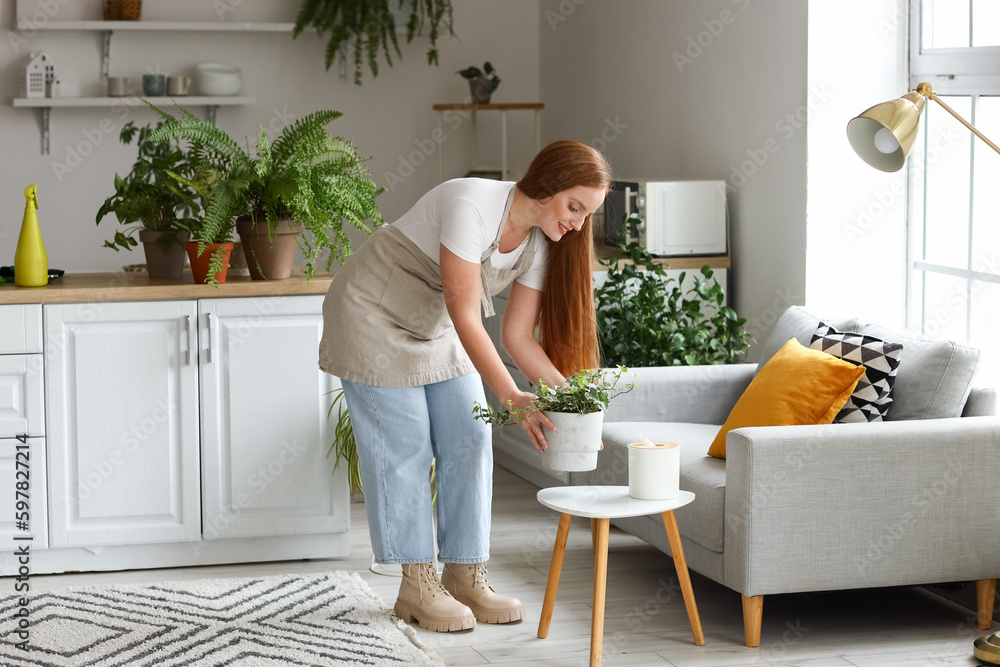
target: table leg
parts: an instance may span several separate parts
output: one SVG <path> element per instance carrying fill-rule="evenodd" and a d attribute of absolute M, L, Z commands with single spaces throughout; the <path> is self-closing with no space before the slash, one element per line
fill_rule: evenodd
<path fill-rule="evenodd" d="M 688 570 L 675 517 L 673 511 L 662 512 L 663 520 L 671 549 L 687 612 L 692 629 L 696 645 L 700 646 L 706 644 L 695 600 Z"/>
<path fill-rule="evenodd" d="M 539 621 L 537 636 L 543 639 L 547 637 L 554 606 L 567 540 L 571 519 L 571 514 L 561 513 L 549 573 L 542 610 Z"/>
<path fill-rule="evenodd" d="M 597 546 L 595 560 L 595 570 L 590 663 L 591 667 L 597 667 L 601 666 L 605 607 L 606 581 L 609 531 L 610 519 L 606 518 L 597 519 L 598 527 Z"/>
<path fill-rule="evenodd" d="M 598 529 L 598 519 L 595 518 L 591 518 L 592 544 L 592 549 L 595 554 L 597 553 Z"/>

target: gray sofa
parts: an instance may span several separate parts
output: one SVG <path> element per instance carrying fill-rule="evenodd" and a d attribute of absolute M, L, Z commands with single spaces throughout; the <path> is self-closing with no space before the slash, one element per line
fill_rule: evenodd
<path fill-rule="evenodd" d="M 757 371 L 758 364 L 636 369 L 636 389 L 614 400 L 604 423 L 604 448 L 597 470 L 572 474 L 572 484 L 627 485 L 627 443 L 636 441 L 640 432 L 653 439 L 682 444 L 680 488 L 696 493 L 696 501 L 676 513 L 688 567 L 742 594 L 746 645 L 759 646 L 763 597 L 768 594 L 978 580 L 980 628 L 990 628 L 995 581 L 1000 573 L 1000 486 L 994 477 L 1000 457 L 1000 423 L 995 389 L 971 388 L 979 351 L 945 341 L 922 341 L 853 319 L 827 322 L 841 331 L 859 331 L 904 344 L 892 404 L 884 422 L 741 428 L 728 433 L 726 461 L 706 456 L 709 445 Z M 762 351 L 760 366 L 793 336 L 807 347 L 820 318 L 795 306 L 783 314 Z M 670 550 L 660 517 L 634 517 L 613 522 L 668 554 Z"/>

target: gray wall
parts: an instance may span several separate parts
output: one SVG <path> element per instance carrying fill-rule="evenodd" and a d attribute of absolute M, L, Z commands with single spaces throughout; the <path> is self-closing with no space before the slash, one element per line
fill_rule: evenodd
<path fill-rule="evenodd" d="M 258 98 L 254 106 L 219 109 L 218 124 L 236 138 L 257 135 L 259 125 L 279 127 L 291 118 L 330 107 L 344 113 L 329 129 L 353 141 L 361 154 L 375 156 L 369 164 L 376 183 L 394 186 L 377 200 L 383 213 L 390 221 L 409 208 L 422 193 L 438 182 L 437 145 L 431 137 L 439 122 L 432 104 L 465 101 L 469 85 L 454 71 L 490 59 L 504 80 L 493 100 L 512 102 L 540 100 L 538 0 L 454 0 L 456 37 L 440 40 L 440 68 L 426 65 L 427 38 L 418 38 L 409 46 L 400 35 L 403 60 L 391 68 L 383 66 L 373 81 L 366 71 L 363 87 L 339 79 L 336 64 L 330 72 L 323 71 L 323 43 L 311 32 L 293 40 L 289 33 L 140 33 L 120 31 L 113 36 L 111 75 L 140 77 L 146 70 L 181 73 L 201 62 L 221 62 L 242 66 L 245 78 L 244 94 Z M 30 52 L 44 50 L 56 63 L 65 82 L 87 94 L 100 94 L 100 34 L 91 32 L 39 32 L 15 50 L 11 40 L 15 16 L 15 0 L 0 0 L 0 24 L 6 27 L 7 44 L 0 48 L 0 68 L 8 102 L 0 107 L 4 159 L 0 160 L 0 181 L 6 188 L 0 202 L 0 264 L 11 264 L 24 205 L 22 190 L 31 183 L 38 184 L 39 216 L 51 266 L 72 271 L 114 271 L 127 264 L 144 262 L 142 252 L 116 253 L 100 246 L 114 234 L 113 217 L 96 226 L 94 219 L 101 202 L 113 192 L 113 173 L 126 174 L 135 158 L 135 147 L 120 146 L 117 133 L 128 119 L 141 125 L 154 119 L 149 110 L 53 109 L 51 156 L 40 156 L 40 111 L 9 107 Z M 458 116 L 445 125 L 446 178 L 464 175 L 471 161 L 471 122 Z M 293 21 L 298 2 L 266 0 L 223 0 L 217 5 L 234 7 L 230 20 Z M 534 123 L 530 114 L 510 114 L 512 165 L 524 169 L 534 152 Z M 479 123 L 481 160 L 499 165 L 499 133 L 496 116 L 484 114 Z M 197 20 L 217 20 L 212 4 L 201 0 L 171 0 L 171 4 L 185 4 Z M 67 19 L 82 5 L 101 6 L 97 0 L 71 0 L 70 4 L 52 2 Z M 70 172 L 57 174 L 57 164 L 77 164 Z M 147 3 L 155 10 L 166 3 Z"/>
<path fill-rule="evenodd" d="M 808 100 L 806 63 L 807 3 L 797 0 L 702 0 L 698 2 L 651 0 L 541 0 L 541 83 L 546 105 L 544 139 L 569 138 L 601 144 L 618 175 L 652 179 L 725 179 L 729 185 L 733 265 L 732 302 L 742 316 L 750 318 L 752 333 L 762 342 L 777 314 L 791 303 L 803 304 L 805 287 L 806 141 L 804 122 Z"/>

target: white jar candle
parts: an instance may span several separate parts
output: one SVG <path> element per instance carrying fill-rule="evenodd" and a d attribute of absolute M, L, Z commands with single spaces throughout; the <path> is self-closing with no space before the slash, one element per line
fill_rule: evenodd
<path fill-rule="evenodd" d="M 640 442 L 628 444 L 629 496 L 636 499 L 647 500 L 663 500 L 675 498 L 679 495 L 679 465 L 680 445 L 676 443 L 658 442 L 647 444 Z"/>

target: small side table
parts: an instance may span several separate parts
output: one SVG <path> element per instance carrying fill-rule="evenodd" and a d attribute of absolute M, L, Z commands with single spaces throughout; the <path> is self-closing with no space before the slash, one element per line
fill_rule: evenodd
<path fill-rule="evenodd" d="M 696 645 L 704 645 L 705 640 L 673 511 L 692 502 L 696 495 L 682 490 L 677 498 L 659 501 L 639 500 L 628 497 L 628 486 L 567 486 L 542 489 L 537 493 L 537 500 L 542 504 L 561 513 L 537 636 L 543 639 L 547 637 L 552 616 L 571 519 L 573 515 L 591 518 L 595 537 L 595 571 L 590 659 L 591 667 L 601 665 L 602 653 L 609 527 L 611 519 L 661 513 L 663 519 Z"/>

